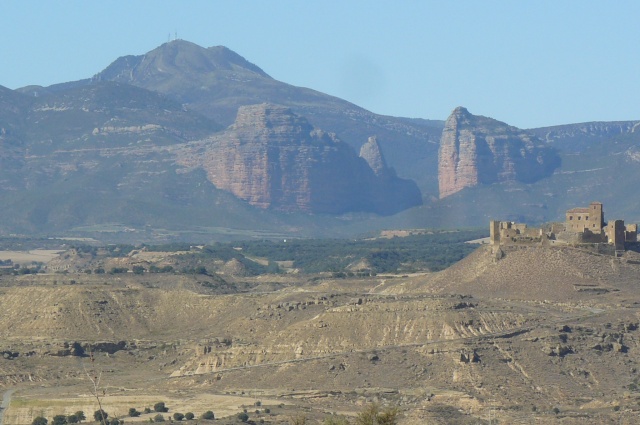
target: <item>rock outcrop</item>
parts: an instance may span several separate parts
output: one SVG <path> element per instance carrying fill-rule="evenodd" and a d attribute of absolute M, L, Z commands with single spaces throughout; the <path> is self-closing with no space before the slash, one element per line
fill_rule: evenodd
<path fill-rule="evenodd" d="M 478 185 L 512 181 L 531 183 L 551 175 L 560 164 L 560 158 L 554 149 L 544 146 L 538 138 L 524 131 L 490 118 L 472 115 L 464 107 L 457 107 L 445 123 L 440 143 L 438 166 L 439 192 L 442 199 L 467 187 L 473 187 Z"/>
<path fill-rule="evenodd" d="M 281 210 L 331 214 L 358 211 L 391 214 L 421 203 L 421 194 L 414 182 L 398 178 L 391 169 L 386 168 L 375 139 L 370 139 L 364 150 L 371 153 L 366 160 L 357 156 L 355 152 L 333 134 L 312 127 L 306 119 L 295 114 L 289 108 L 268 104 L 240 107 L 235 123 L 222 134 L 209 139 L 182 155 L 181 163 L 190 167 L 202 167 L 207 173 L 208 178 L 216 187 L 227 191 L 257 207 Z"/>
<path fill-rule="evenodd" d="M 384 175 L 388 170 L 386 162 L 382 154 L 379 144 L 378 144 L 376 136 L 371 136 L 365 144 L 361 147 L 359 156 L 365 160 L 373 171 L 378 176 Z"/>

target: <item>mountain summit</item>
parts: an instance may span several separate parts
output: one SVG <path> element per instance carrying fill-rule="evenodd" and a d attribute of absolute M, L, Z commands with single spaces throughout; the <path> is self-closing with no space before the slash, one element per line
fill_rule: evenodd
<path fill-rule="evenodd" d="M 93 81 L 113 81 L 140 87 L 163 94 L 181 103 L 187 108 L 197 112 L 225 126 L 233 125 L 239 108 L 244 106 L 267 103 L 289 107 L 294 113 L 307 118 L 312 125 L 337 134 L 354 149 L 359 149 L 363 140 L 376 133 L 383 142 L 380 149 L 390 151 L 392 143 L 396 145 L 409 143 L 415 145 L 409 157 L 415 157 L 415 150 L 432 152 L 440 133 L 441 122 L 432 123 L 425 120 L 405 120 L 377 115 L 344 100 L 307 88 L 294 86 L 274 79 L 260 68 L 226 47 L 220 46 L 205 48 L 184 40 L 176 40 L 164 44 L 143 55 L 120 57 L 105 69 L 94 76 Z M 386 156 L 392 165 L 397 155 L 390 154 Z"/>
<path fill-rule="evenodd" d="M 184 40 L 176 40 L 164 44 L 144 55 L 120 57 L 105 69 L 93 78 L 98 81 L 107 80 L 142 86 L 146 88 L 170 87 L 177 84 L 185 83 L 185 79 L 191 78 L 193 84 L 212 78 L 211 73 L 219 74 L 212 77 L 218 78 L 220 73 L 234 73 L 238 78 L 256 76 L 270 78 L 265 72 L 236 53 L 223 46 L 217 46 L 205 48 Z"/>

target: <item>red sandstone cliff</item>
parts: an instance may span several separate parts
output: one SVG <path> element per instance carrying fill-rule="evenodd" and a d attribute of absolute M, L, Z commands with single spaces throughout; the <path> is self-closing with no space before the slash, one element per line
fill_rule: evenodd
<path fill-rule="evenodd" d="M 438 174 L 440 199 L 449 196 L 467 187 L 473 187 L 477 185 L 511 181 L 518 181 L 528 183 L 550 176 L 560 164 L 560 159 L 555 150 L 544 146 L 541 141 L 534 136 L 514 127 L 490 118 L 472 115 L 464 107 L 457 107 L 446 121 L 441 137 L 438 162 Z"/>
<path fill-rule="evenodd" d="M 421 195 L 414 182 L 398 178 L 391 169 L 387 169 L 376 141 L 371 139 L 364 149 L 371 152 L 367 159 L 359 158 L 353 150 L 334 135 L 312 127 L 306 119 L 295 114 L 285 107 L 268 104 L 240 107 L 235 123 L 223 133 L 194 146 L 181 154 L 180 162 L 185 165 L 205 168 L 210 181 L 216 186 L 260 208 L 272 208 L 285 211 L 301 211 L 317 213 L 340 213 L 352 211 L 364 211 L 385 214 L 391 214 L 421 203 Z"/>

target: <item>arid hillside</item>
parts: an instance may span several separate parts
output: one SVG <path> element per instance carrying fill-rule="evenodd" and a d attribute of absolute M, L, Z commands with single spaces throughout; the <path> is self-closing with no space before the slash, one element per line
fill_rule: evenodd
<path fill-rule="evenodd" d="M 485 246 L 444 272 L 335 279 L 322 275 L 262 275 L 250 277 L 224 277 L 235 284 L 235 293 L 216 292 L 216 282 L 198 275 L 106 274 L 43 274 L 0 278 L 0 383 L 5 390 L 14 390 L 4 424 L 29 425 L 36 415 L 70 414 L 80 409 L 92 415 L 97 406 L 87 372 L 101 373 L 100 394 L 110 416 L 125 417 L 127 422 L 150 421 L 152 413 L 129 419 L 127 413 L 132 406 L 140 410 L 164 400 L 173 412 L 193 411 L 197 416 L 209 409 L 232 423 L 236 414 L 247 408 L 250 421 L 278 424 L 289 423 L 291 417 L 304 415 L 309 423 L 320 423 L 333 411 L 353 417 L 367 402 L 400 408 L 400 424 L 545 423 L 572 424 L 632 423 L 640 411 L 640 380 L 636 366 L 640 358 L 640 336 L 636 280 L 640 267 L 639 254 L 628 252 L 620 259 L 569 248 L 527 248 L 495 254 Z"/>

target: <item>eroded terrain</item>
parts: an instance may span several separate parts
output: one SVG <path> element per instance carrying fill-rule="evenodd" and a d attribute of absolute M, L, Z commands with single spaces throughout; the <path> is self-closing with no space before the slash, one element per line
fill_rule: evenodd
<path fill-rule="evenodd" d="M 88 375 L 99 374 L 101 397 L 108 414 L 132 421 L 150 421 L 151 413 L 128 419 L 128 408 L 144 409 L 161 400 L 174 412 L 202 413 L 212 409 L 220 419 L 247 409 L 250 420 L 285 424 L 293 416 L 305 415 L 311 424 L 334 412 L 353 416 L 369 402 L 400 407 L 402 424 L 435 423 L 459 424 L 474 423 L 633 423 L 640 410 L 639 378 L 640 341 L 637 276 L 640 269 L 640 255 L 629 251 L 620 259 L 569 248 L 521 248 L 506 252 L 498 260 L 487 246 L 482 248 L 444 272 L 334 279 L 326 275 L 263 275 L 251 277 L 225 276 L 226 284 L 197 275 L 48 273 L 0 278 L 0 380 L 3 390 L 16 390 L 4 415 L 4 424 L 30 424 L 35 416 L 67 415 L 81 409 L 91 414 L 97 407 Z M 242 290 L 228 293 L 229 281 Z"/>

